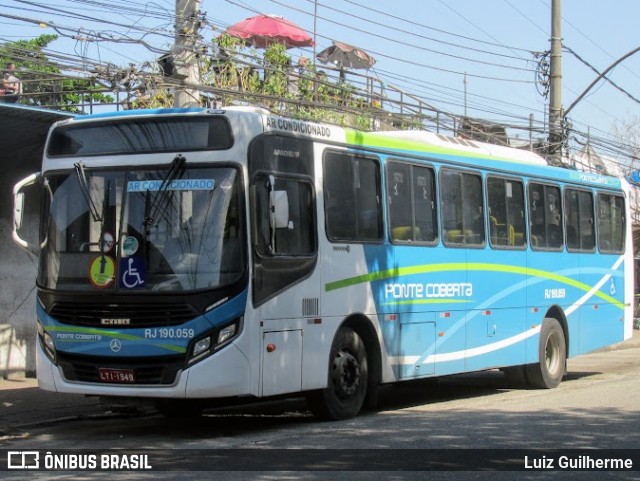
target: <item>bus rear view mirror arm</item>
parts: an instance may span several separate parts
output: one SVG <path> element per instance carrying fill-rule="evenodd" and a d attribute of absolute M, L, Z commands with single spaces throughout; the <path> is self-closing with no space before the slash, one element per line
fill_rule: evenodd
<path fill-rule="evenodd" d="M 25 190 L 39 183 L 41 178 L 40 173 L 34 173 L 15 184 L 13 191 L 14 200 L 13 225 L 12 237 L 15 243 L 20 247 L 33 254 L 38 255 L 40 247 L 36 237 L 35 241 L 30 242 L 24 239 L 24 232 L 34 225 L 32 222 L 25 222 L 25 211 L 27 205 L 33 205 L 34 200 L 29 196 Z M 37 226 L 39 219 L 34 219 Z"/>

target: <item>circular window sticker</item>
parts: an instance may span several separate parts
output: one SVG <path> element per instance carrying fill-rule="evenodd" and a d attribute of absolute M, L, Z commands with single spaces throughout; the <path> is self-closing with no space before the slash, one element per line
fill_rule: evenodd
<path fill-rule="evenodd" d="M 138 251 L 139 247 L 139 243 L 136 237 L 132 236 L 128 236 L 123 239 L 122 248 L 122 256 L 127 257 L 134 255 Z"/>
<path fill-rule="evenodd" d="M 115 262 L 113 258 L 109 256 L 102 255 L 93 259 L 90 266 L 89 273 L 90 280 L 93 285 L 98 288 L 104 288 L 109 286 L 115 279 Z"/>

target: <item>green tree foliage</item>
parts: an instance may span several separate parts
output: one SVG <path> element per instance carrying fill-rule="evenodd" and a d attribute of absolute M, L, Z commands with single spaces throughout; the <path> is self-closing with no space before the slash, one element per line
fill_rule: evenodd
<path fill-rule="evenodd" d="M 9 42 L 0 45 L 0 63 L 3 69 L 8 62 L 13 62 L 16 66 L 16 76 L 23 82 L 23 95 L 19 103 L 30 105 L 57 108 L 63 110 L 77 113 L 81 112 L 80 104 L 87 103 L 113 103 L 113 97 L 103 93 L 104 88 L 92 79 L 80 79 L 67 77 L 55 62 L 48 58 L 43 50 L 52 42 L 57 39 L 57 35 L 44 34 L 34 39 Z"/>
<path fill-rule="evenodd" d="M 309 63 L 302 71 L 292 64 L 292 60 L 284 44 L 272 43 L 266 49 L 258 51 L 244 44 L 242 40 L 228 35 L 220 35 L 215 41 L 218 50 L 217 55 L 205 59 L 202 75 L 204 85 L 213 87 L 218 106 L 241 104 L 261 105 L 286 116 L 322 121 L 368 129 L 373 125 L 367 98 L 359 94 L 354 86 L 345 81 L 337 82 Z"/>

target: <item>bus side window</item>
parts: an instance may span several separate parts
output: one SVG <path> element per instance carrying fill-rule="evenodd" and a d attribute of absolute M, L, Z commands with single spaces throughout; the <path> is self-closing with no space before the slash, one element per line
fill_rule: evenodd
<path fill-rule="evenodd" d="M 563 245 L 563 220 L 561 204 L 560 190 L 558 187 L 544 184 L 531 183 L 529 186 L 529 217 L 532 248 L 537 250 L 544 249 L 560 250 Z"/>
<path fill-rule="evenodd" d="M 353 241 L 357 242 L 378 241 L 382 239 L 382 212 L 380 203 L 381 195 L 379 163 L 375 159 L 357 156 L 347 153 L 327 152 L 324 159 L 324 194 L 326 234 L 331 241 Z"/>
<path fill-rule="evenodd" d="M 252 188 L 252 201 L 255 206 L 255 231 L 254 244 L 258 253 L 263 255 L 304 256 L 313 254 L 316 248 L 313 197 L 313 191 L 311 182 L 305 179 L 291 179 L 271 176 L 276 184 L 272 186 L 267 178 L 260 176 Z M 270 197 L 270 189 L 285 192 L 288 200 L 288 222 L 286 226 L 273 225 L 269 207 Z"/>
<path fill-rule="evenodd" d="M 594 211 L 593 198 L 591 192 L 568 188 L 565 191 L 566 242 L 568 251 L 593 251 L 595 248 L 594 221 Z"/>
<path fill-rule="evenodd" d="M 289 255 L 310 255 L 314 253 L 316 248 L 315 243 L 314 210 L 314 206 L 312 186 L 310 182 L 294 180 L 286 180 L 281 182 L 279 188 L 283 187 L 287 193 L 289 201 L 289 220 L 290 227 L 276 229 L 276 245 L 278 253 Z"/>
<path fill-rule="evenodd" d="M 389 226 L 390 238 L 395 242 L 407 242 L 434 243 L 437 239 L 437 224 L 435 186 L 435 175 L 432 168 L 392 161 L 387 164 L 387 195 L 389 211 Z"/>
<path fill-rule="evenodd" d="M 625 246 L 625 204 L 622 196 L 605 193 L 599 193 L 597 197 L 598 213 L 598 243 L 600 251 L 607 253 L 623 253 Z"/>
<path fill-rule="evenodd" d="M 526 224 L 524 218 L 524 191 L 522 182 L 517 180 L 489 177 L 487 181 L 489 216 L 489 239 L 493 247 L 508 248 L 522 248 L 526 243 Z"/>
<path fill-rule="evenodd" d="M 354 239 L 356 235 L 355 202 L 351 178 L 352 172 L 350 159 L 334 154 L 328 154 L 325 159 L 325 172 L 324 193 L 326 226 L 327 234 L 330 239 Z"/>
<path fill-rule="evenodd" d="M 485 241 L 482 184 L 480 175 L 464 172 L 459 172 L 447 169 L 442 169 L 440 179 L 441 191 L 441 212 L 443 231 L 443 237 L 445 245 L 460 246 L 483 246 Z"/>

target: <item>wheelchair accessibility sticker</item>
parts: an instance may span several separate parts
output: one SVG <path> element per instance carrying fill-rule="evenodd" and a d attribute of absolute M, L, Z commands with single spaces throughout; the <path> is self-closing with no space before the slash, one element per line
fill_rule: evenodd
<path fill-rule="evenodd" d="M 146 282 L 146 270 L 144 262 L 141 257 L 129 257 L 120 259 L 120 287 L 131 289 L 136 288 L 144 287 Z"/>
<path fill-rule="evenodd" d="M 115 277 L 115 261 L 111 256 L 101 255 L 93 259 L 90 266 L 89 273 L 90 280 L 93 285 L 98 288 L 104 288 L 109 286 L 113 281 Z"/>

